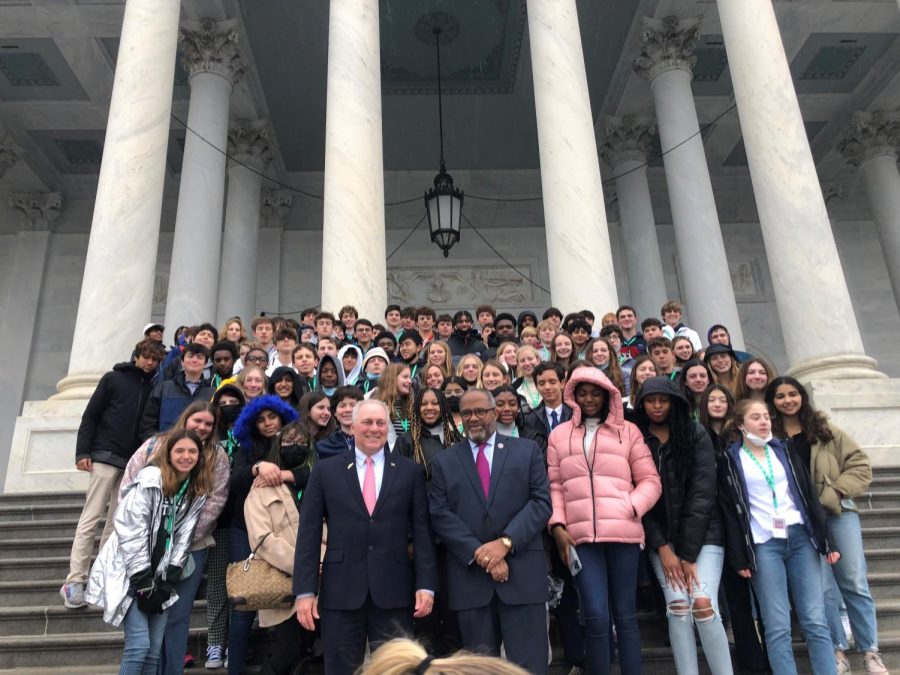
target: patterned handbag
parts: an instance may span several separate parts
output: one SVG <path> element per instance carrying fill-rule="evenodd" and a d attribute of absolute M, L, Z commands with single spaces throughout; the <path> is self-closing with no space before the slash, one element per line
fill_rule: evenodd
<path fill-rule="evenodd" d="M 235 609 L 243 611 L 253 611 L 271 609 L 286 609 L 292 606 L 294 602 L 291 576 L 274 567 L 262 559 L 256 557 L 256 553 L 268 535 L 268 533 L 259 543 L 246 560 L 228 564 L 226 574 L 226 587 L 229 604 Z"/>

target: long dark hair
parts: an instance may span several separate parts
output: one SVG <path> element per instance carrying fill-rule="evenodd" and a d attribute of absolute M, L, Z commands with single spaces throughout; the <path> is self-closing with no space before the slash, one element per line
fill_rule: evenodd
<path fill-rule="evenodd" d="M 424 427 L 420 410 L 424 396 L 428 391 L 435 395 L 440 409 L 439 421 L 443 431 L 443 444 L 445 448 L 460 441 L 462 437 L 454 423 L 453 416 L 446 398 L 440 390 L 433 388 L 422 388 L 416 393 L 410 424 L 410 434 L 413 452 L 413 460 L 425 467 L 426 474 L 430 474 L 430 468 L 427 463 L 424 451 L 422 447 L 422 431 Z"/>
<path fill-rule="evenodd" d="M 726 386 L 720 384 L 712 383 L 704 390 L 699 404 L 698 415 L 698 419 L 700 423 L 707 431 L 717 447 L 717 452 L 721 451 L 724 447 L 729 439 L 734 436 L 733 429 L 729 430 L 729 420 L 731 419 L 735 404 L 734 398 L 731 392 Z M 727 410 L 722 422 L 723 424 L 722 431 L 717 433 L 713 428 L 713 423 L 708 411 L 708 405 L 710 396 L 713 391 L 721 392 L 725 395 L 727 404 Z"/>
<path fill-rule="evenodd" d="M 333 413 L 324 427 L 320 427 L 311 420 L 309 416 L 312 407 L 329 397 L 320 391 L 316 391 L 305 394 L 300 400 L 299 406 L 300 418 L 300 428 L 314 441 L 318 441 L 330 434 L 335 430 L 336 426 L 335 418 Z"/>
<path fill-rule="evenodd" d="M 662 392 L 649 392 L 647 396 L 653 395 L 657 393 L 669 396 L 670 408 L 666 421 L 670 435 L 666 445 L 669 450 L 675 464 L 677 474 L 683 478 L 687 478 L 693 470 L 694 460 L 694 425 L 689 404 L 679 396 Z M 644 409 L 645 396 L 639 400 L 636 409 L 636 423 L 646 437 L 649 433 L 650 420 Z"/>
<path fill-rule="evenodd" d="M 767 387 L 765 393 L 765 401 L 770 409 L 773 428 L 773 434 L 780 438 L 786 438 L 782 416 L 774 406 L 774 400 L 778 387 L 785 384 L 795 387 L 801 396 L 801 404 L 798 414 L 801 431 L 810 444 L 825 443 L 832 441 L 834 437 L 830 428 L 825 414 L 814 409 L 809 400 L 807 390 L 798 380 L 789 376 L 781 376 L 773 379 Z"/>

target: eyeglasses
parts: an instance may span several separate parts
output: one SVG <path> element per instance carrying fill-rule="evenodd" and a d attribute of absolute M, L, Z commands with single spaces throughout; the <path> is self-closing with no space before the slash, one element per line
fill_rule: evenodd
<path fill-rule="evenodd" d="M 459 412 L 461 419 L 470 419 L 474 417 L 480 419 L 486 418 L 485 417 L 494 410 L 491 408 L 474 408 L 476 409 L 464 410 L 460 410 Z"/>
<path fill-rule="evenodd" d="M 249 356 L 244 359 L 247 362 L 258 362 L 256 363 L 266 362 L 268 359 L 264 356 Z"/>

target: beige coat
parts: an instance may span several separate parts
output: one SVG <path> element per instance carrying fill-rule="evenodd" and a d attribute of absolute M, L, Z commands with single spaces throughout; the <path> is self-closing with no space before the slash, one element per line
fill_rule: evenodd
<path fill-rule="evenodd" d="M 842 510 L 840 493 L 847 497 L 856 498 L 865 493 L 872 479 L 871 461 L 854 440 L 829 421 L 828 426 L 833 435 L 833 440 L 827 443 L 816 443 L 811 446 L 810 460 L 813 479 L 822 505 L 829 514 L 840 515 Z"/>

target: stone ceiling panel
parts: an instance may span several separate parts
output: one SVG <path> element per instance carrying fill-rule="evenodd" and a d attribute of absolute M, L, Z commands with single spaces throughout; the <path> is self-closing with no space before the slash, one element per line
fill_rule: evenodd
<path fill-rule="evenodd" d="M 845 94 L 853 92 L 859 84 L 897 37 L 891 33 L 811 33 L 791 63 L 791 70 L 798 94 Z"/>
<path fill-rule="evenodd" d="M 87 95 L 52 38 L 0 38 L 0 101 L 42 101 L 87 100 Z"/>

